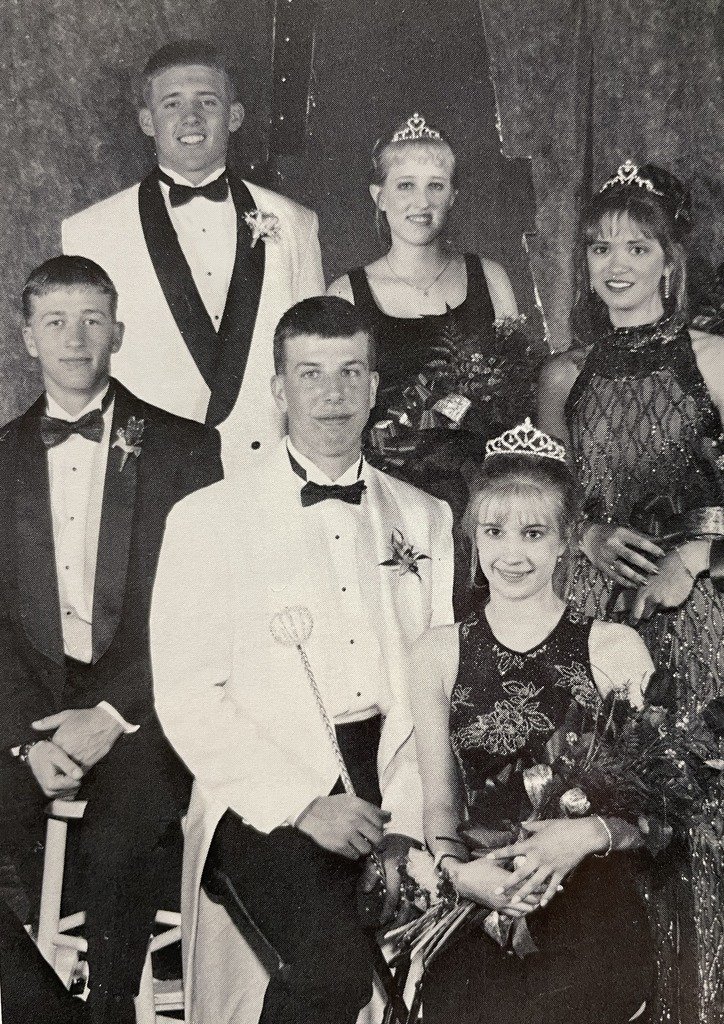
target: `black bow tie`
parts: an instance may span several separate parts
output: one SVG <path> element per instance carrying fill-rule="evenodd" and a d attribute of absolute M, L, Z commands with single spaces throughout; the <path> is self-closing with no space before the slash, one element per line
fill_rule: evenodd
<path fill-rule="evenodd" d="M 96 442 L 101 442 L 104 426 L 102 413 L 100 409 L 90 411 L 76 421 L 69 421 L 42 414 L 40 421 L 40 431 L 43 444 L 48 449 L 57 446 L 69 438 L 72 434 L 77 433 L 89 440 Z"/>
<path fill-rule="evenodd" d="M 352 504 L 359 505 L 366 486 L 364 480 L 358 480 L 354 483 L 349 485 L 341 485 L 337 484 L 325 485 L 311 481 L 307 481 L 302 488 L 300 493 L 302 507 L 307 507 L 328 499 L 337 499 Z"/>
<path fill-rule="evenodd" d="M 159 179 L 169 186 L 169 199 L 172 207 L 177 207 L 187 203 L 197 196 L 202 196 L 214 202 L 224 202 L 229 194 L 229 186 L 225 173 L 212 181 L 202 186 L 189 186 L 177 183 L 168 175 L 159 170 Z"/>

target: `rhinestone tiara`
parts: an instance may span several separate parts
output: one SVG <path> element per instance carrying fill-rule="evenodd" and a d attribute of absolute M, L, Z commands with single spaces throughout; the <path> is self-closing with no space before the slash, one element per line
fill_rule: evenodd
<path fill-rule="evenodd" d="M 440 140 L 441 136 L 438 131 L 427 126 L 424 118 L 416 111 L 406 122 L 405 127 L 395 132 L 390 141 L 394 143 L 424 139 Z"/>
<path fill-rule="evenodd" d="M 529 417 L 522 423 L 486 443 L 486 458 L 494 455 L 505 454 L 521 454 L 549 458 L 559 461 L 565 462 L 566 451 L 563 446 L 544 433 L 534 427 Z"/>
<path fill-rule="evenodd" d="M 616 174 L 605 182 L 599 190 L 599 194 L 603 192 L 607 189 L 614 186 L 628 186 L 633 185 L 647 190 L 658 196 L 663 196 L 662 192 L 656 188 L 651 180 L 640 176 L 638 167 L 629 158 L 625 163 L 619 166 Z"/>

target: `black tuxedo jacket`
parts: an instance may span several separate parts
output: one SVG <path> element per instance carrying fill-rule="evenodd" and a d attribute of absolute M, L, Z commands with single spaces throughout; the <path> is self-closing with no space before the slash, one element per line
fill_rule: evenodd
<path fill-rule="evenodd" d="M 92 707 L 105 699 L 131 723 L 141 724 L 153 714 L 153 695 L 149 651 L 148 623 L 152 590 L 167 515 L 175 503 L 192 492 L 221 479 L 220 442 L 216 430 L 177 417 L 139 400 L 117 382 L 103 500 L 93 604 L 93 660 L 80 691 L 66 689 L 67 671 L 63 645 L 53 536 L 47 455 L 40 436 L 39 419 L 45 408 L 44 395 L 0 434 L 0 733 L 0 750 L 6 752 L 14 745 L 39 736 L 31 727 L 31 721 L 70 707 Z M 122 451 L 113 445 L 118 427 L 124 427 L 131 416 L 144 421 L 140 456 L 130 456 L 121 470 Z"/>

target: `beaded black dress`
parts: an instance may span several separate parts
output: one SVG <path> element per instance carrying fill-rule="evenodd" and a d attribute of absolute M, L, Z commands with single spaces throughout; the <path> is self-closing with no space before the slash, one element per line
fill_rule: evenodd
<path fill-rule="evenodd" d="M 423 1018 L 428 1024 L 625 1024 L 650 993 L 653 955 L 645 906 L 636 889 L 638 856 L 616 852 L 608 857 L 586 859 L 565 881 L 564 889 L 546 906 L 525 918 L 538 951 L 521 958 L 512 949 L 502 948 L 477 925 L 455 939 L 428 968 L 423 985 Z M 505 832 L 528 815 L 531 809 L 523 782 L 523 769 L 546 762 L 545 743 L 564 722 L 572 699 L 591 707 L 600 701 L 590 668 L 589 639 L 592 622 L 568 608 L 546 640 L 524 653 L 509 650 L 494 637 L 484 611 L 474 612 L 461 626 L 459 671 L 451 694 L 450 737 L 465 789 L 471 823 Z"/>
<path fill-rule="evenodd" d="M 576 466 L 584 490 L 585 514 L 592 521 L 632 526 L 653 537 L 666 538 L 676 520 L 692 510 L 724 504 L 721 450 L 721 422 L 696 364 L 689 334 L 679 319 L 669 317 L 647 326 L 612 330 L 590 351 L 569 397 L 566 412 Z M 691 865 L 683 858 L 669 900 L 679 904 L 668 908 L 660 893 L 652 897 L 652 909 L 659 915 L 659 977 L 653 1022 L 680 1021 L 684 1024 L 722 1024 L 724 1020 L 724 851 L 716 833 L 721 824 L 721 801 L 713 798 L 707 820 L 691 831 Z M 724 692 L 724 600 L 706 576 L 698 579 L 687 602 L 678 609 L 658 612 L 639 629 L 655 664 L 673 677 L 675 710 L 682 718 Z M 614 619 L 618 588 L 579 552 L 573 565 L 568 592 L 569 602 L 583 613 Z M 685 951 L 697 948 L 698 983 L 686 979 Z"/>

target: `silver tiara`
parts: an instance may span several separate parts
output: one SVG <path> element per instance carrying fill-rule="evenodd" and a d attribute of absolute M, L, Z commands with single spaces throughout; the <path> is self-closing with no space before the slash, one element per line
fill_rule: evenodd
<path fill-rule="evenodd" d="M 599 190 L 599 194 L 603 192 L 607 189 L 614 186 L 628 186 L 633 185 L 651 192 L 656 195 L 663 196 L 662 192 L 656 189 L 652 181 L 639 175 L 639 168 L 629 158 L 618 169 L 616 174 L 605 182 Z"/>
<path fill-rule="evenodd" d="M 494 455 L 505 454 L 522 454 L 548 458 L 564 462 L 566 454 L 564 447 L 547 435 L 534 427 L 529 417 L 524 422 L 486 443 L 486 458 Z"/>
<path fill-rule="evenodd" d="M 413 141 L 421 139 L 427 139 L 440 140 L 442 135 L 436 130 L 428 127 L 424 118 L 416 111 L 406 122 L 405 127 L 395 132 L 392 137 L 391 142 L 396 143 L 406 141 Z"/>

